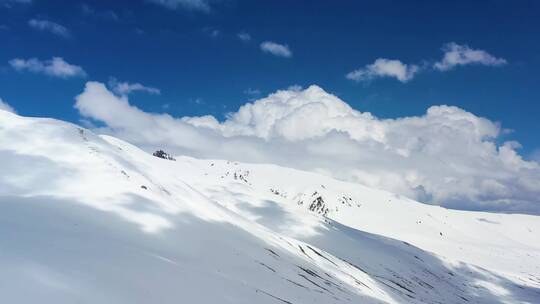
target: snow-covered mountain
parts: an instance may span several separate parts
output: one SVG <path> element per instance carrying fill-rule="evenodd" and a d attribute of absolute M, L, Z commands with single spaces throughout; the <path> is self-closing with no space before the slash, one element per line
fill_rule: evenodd
<path fill-rule="evenodd" d="M 0 110 L 0 296 L 4 303 L 411 303 L 540 303 L 540 216 L 457 211 L 423 204 L 389 193 L 311 173 L 270 165 L 245 164 L 223 160 L 201 160 L 179 156 L 174 159 L 158 158 L 116 138 L 97 135 L 79 126 L 51 119 L 27 118 Z"/>

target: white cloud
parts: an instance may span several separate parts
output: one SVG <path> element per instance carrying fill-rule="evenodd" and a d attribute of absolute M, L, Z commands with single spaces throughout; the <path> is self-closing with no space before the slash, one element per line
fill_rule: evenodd
<path fill-rule="evenodd" d="M 28 25 L 33 28 L 40 31 L 46 31 L 62 37 L 66 38 L 70 37 L 70 33 L 68 29 L 65 27 L 57 23 L 51 21 L 45 20 L 32 19 L 28 21 Z"/>
<path fill-rule="evenodd" d="M 292 52 L 289 48 L 288 45 L 285 45 L 269 41 L 265 41 L 260 44 L 260 47 L 263 52 L 266 52 L 276 56 L 288 58 L 292 57 Z"/>
<path fill-rule="evenodd" d="M 251 40 L 251 35 L 249 33 L 245 32 L 239 32 L 237 35 L 237 37 L 241 40 L 246 42 Z"/>
<path fill-rule="evenodd" d="M 169 9 L 176 9 L 180 7 L 187 9 L 205 12 L 210 12 L 210 6 L 208 1 L 204 0 L 147 0 L 160 5 Z"/>
<path fill-rule="evenodd" d="M 8 111 L 9 112 L 16 113 L 16 112 L 13 107 L 12 107 L 0 98 L 0 110 Z"/>
<path fill-rule="evenodd" d="M 183 142 L 186 148 L 191 145 L 211 148 L 211 143 L 206 140 L 199 132 L 196 128 L 180 119 L 176 119 L 166 114 L 148 114 L 135 107 L 130 105 L 126 96 L 118 96 L 109 91 L 104 84 L 96 82 L 88 82 L 83 93 L 76 97 L 76 102 L 75 106 L 84 117 L 105 122 L 110 130 L 121 137 L 135 139 L 137 143 L 143 146 L 162 146 L 164 140 L 172 143 Z"/>
<path fill-rule="evenodd" d="M 499 66 L 508 63 L 504 58 L 497 58 L 483 50 L 473 49 L 466 45 L 459 45 L 453 42 L 452 42 L 445 45 L 442 49 L 445 52 L 442 60 L 434 64 L 434 68 L 440 71 L 445 71 L 450 70 L 457 66 L 475 64 L 489 66 Z"/>
<path fill-rule="evenodd" d="M 412 79 L 419 70 L 419 66 L 412 64 L 405 64 L 398 60 L 394 60 L 379 58 L 374 63 L 367 65 L 363 68 L 355 70 L 347 74 L 345 78 L 358 82 L 365 81 L 369 81 L 376 78 L 389 77 L 395 78 L 402 82 L 406 82 Z"/>
<path fill-rule="evenodd" d="M 135 91 L 139 91 L 157 95 L 162 94 L 159 88 L 145 86 L 139 83 L 120 82 L 114 78 L 109 79 L 109 87 L 116 93 L 120 95 L 128 95 Z"/>
<path fill-rule="evenodd" d="M 396 79 L 404 83 L 412 80 L 417 73 L 425 69 L 426 62 L 424 62 L 423 68 L 415 64 L 407 64 L 403 63 L 399 60 L 393 60 L 382 58 L 378 58 L 375 62 L 364 67 L 350 72 L 346 74 L 346 78 L 357 82 L 363 82 L 370 81 L 376 78 L 391 77 Z M 478 65 L 495 66 L 505 65 L 508 62 L 502 58 L 497 58 L 482 50 L 475 50 L 466 45 L 459 45 L 452 42 L 444 45 L 442 49 L 445 53 L 442 60 L 433 64 L 434 69 L 440 71 L 447 71 L 452 69 L 457 66 L 474 64 Z"/>
<path fill-rule="evenodd" d="M 173 152 L 203 158 L 218 158 L 252 162 L 274 163 L 290 167 L 320 172 L 342 179 L 358 182 L 412 197 L 425 202 L 466 209 L 498 210 L 540 213 L 540 168 L 538 163 L 524 160 L 518 153 L 518 145 L 513 142 L 499 144 L 501 129 L 498 124 L 456 107 L 442 105 L 430 107 L 424 115 L 394 119 L 380 119 L 369 113 L 352 109 L 347 103 L 315 86 L 302 90 L 283 90 L 243 106 L 236 112 L 230 114 L 223 123 L 212 116 L 174 118 L 170 115 L 146 113 L 130 104 L 126 96 L 116 96 L 100 83 L 88 82 L 83 93 L 76 98 L 76 107 L 85 118 L 97 120 L 107 125 L 100 132 L 113 134 L 149 150 L 163 148 Z"/>
<path fill-rule="evenodd" d="M 40 73 L 45 74 L 51 76 L 63 78 L 76 77 L 86 77 L 86 72 L 79 66 L 70 64 L 60 57 L 54 57 L 50 60 L 42 61 L 36 58 L 24 59 L 16 58 L 9 61 L 9 63 L 15 70 L 20 71 L 29 71 L 35 73 Z"/>

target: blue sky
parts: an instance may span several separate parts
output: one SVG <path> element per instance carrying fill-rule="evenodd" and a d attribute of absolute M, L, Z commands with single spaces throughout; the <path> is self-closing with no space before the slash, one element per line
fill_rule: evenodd
<path fill-rule="evenodd" d="M 112 78 L 159 89 L 161 94 L 139 92 L 130 96 L 130 102 L 149 112 L 167 112 L 175 116 L 212 114 L 219 118 L 249 101 L 293 85 L 307 86 L 316 84 L 346 101 L 354 108 L 383 118 L 422 115 L 429 106 L 442 104 L 455 105 L 473 113 L 501 123 L 503 127 L 514 130 L 508 137 L 523 144 L 521 154 L 527 157 L 540 147 L 539 126 L 540 15 L 540 3 L 536 1 L 358 1 L 248 1 L 148 1 L 80 1 L 0 0 L 0 97 L 23 115 L 52 117 L 77 122 L 80 114 L 73 107 L 74 97 L 82 92 L 85 83 L 90 80 L 107 82 Z M 384 77 L 358 82 L 345 79 L 347 73 L 373 63 L 378 58 L 394 59 L 406 64 L 425 66 L 441 60 L 444 53 L 441 48 L 451 41 L 505 60 L 506 64 L 495 66 L 476 64 L 459 66 L 444 73 L 427 67 L 404 83 L 393 77 Z M 83 69 L 85 74 L 72 77 L 57 77 L 38 72 L 18 71 L 8 62 L 14 58 L 47 60 L 58 57 Z M 269 41 L 288 46 L 291 57 L 277 56 L 261 50 L 260 43 Z M 239 39 L 238 33 L 247 33 L 251 39 Z"/>

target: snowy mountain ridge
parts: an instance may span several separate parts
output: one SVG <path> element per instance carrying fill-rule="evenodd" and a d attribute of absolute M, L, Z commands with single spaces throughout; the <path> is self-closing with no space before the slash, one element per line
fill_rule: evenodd
<path fill-rule="evenodd" d="M 460 211 L 425 205 L 390 193 L 336 180 L 317 174 L 270 165 L 246 164 L 223 160 L 201 160 L 180 156 L 174 160 L 158 158 L 114 137 L 99 135 L 75 125 L 51 119 L 22 117 L 0 110 L 0 266 L 0 295 L 9 302 L 82 303 L 318 303 L 539 303 L 540 296 L 540 218 L 536 216 Z"/>

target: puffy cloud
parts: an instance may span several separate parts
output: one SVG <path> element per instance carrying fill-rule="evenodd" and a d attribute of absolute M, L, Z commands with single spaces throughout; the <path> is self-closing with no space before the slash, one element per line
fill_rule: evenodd
<path fill-rule="evenodd" d="M 266 97 L 244 105 L 221 122 L 212 116 L 174 118 L 170 115 L 147 113 L 130 104 L 126 96 L 116 96 L 100 83 L 88 82 L 83 93 L 76 97 L 76 107 L 84 117 L 102 122 L 107 126 L 99 131 L 120 137 L 149 150 L 160 148 L 196 157 L 231 159 L 242 161 L 271 163 L 328 174 L 340 179 L 358 182 L 408 196 L 425 202 L 459 208 L 540 213 L 540 168 L 538 163 L 524 160 L 518 153 L 519 145 L 514 142 L 498 143 L 502 131 L 498 124 L 456 107 L 442 105 L 430 107 L 424 115 L 391 119 L 380 119 L 369 113 L 357 111 L 335 96 L 316 86 L 301 90 L 296 88 L 279 91 Z"/>
<path fill-rule="evenodd" d="M 246 42 L 251 40 L 251 35 L 249 33 L 245 32 L 239 32 L 237 35 L 237 37 L 241 40 Z"/>
<path fill-rule="evenodd" d="M 161 146 L 166 146 L 171 148 L 176 147 L 175 151 L 182 151 L 189 153 L 192 147 L 216 147 L 192 125 L 185 122 L 181 119 L 176 119 L 167 114 L 152 114 L 146 113 L 135 107 L 129 104 L 127 96 L 118 96 L 108 90 L 104 84 L 96 82 L 88 82 L 83 93 L 76 97 L 76 102 L 75 106 L 79 111 L 82 116 L 107 123 L 108 131 L 117 135 L 121 138 L 132 139 L 137 143 L 144 147 Z M 174 145 L 163 145 L 165 141 L 170 141 Z"/>
<path fill-rule="evenodd" d="M 292 57 L 292 52 L 289 48 L 288 45 L 285 45 L 269 41 L 265 41 L 260 44 L 260 47 L 263 52 L 266 52 L 276 56 L 288 58 Z"/>
<path fill-rule="evenodd" d="M 28 21 L 28 25 L 33 28 L 40 31 L 46 31 L 62 37 L 66 38 L 70 37 L 70 33 L 68 29 L 65 27 L 57 23 L 48 20 L 44 20 L 32 19 Z"/>
<path fill-rule="evenodd" d="M 133 92 L 138 91 L 146 92 L 146 93 L 159 95 L 161 92 L 159 88 L 145 86 L 139 83 L 120 82 L 114 78 L 109 79 L 109 87 L 116 93 L 120 95 L 127 95 Z"/>
<path fill-rule="evenodd" d="M 20 71 L 29 71 L 35 73 L 40 73 L 45 74 L 51 76 L 63 78 L 76 77 L 86 77 L 86 72 L 79 66 L 70 64 L 60 57 L 54 57 L 50 60 L 42 61 L 36 58 L 24 59 L 16 58 L 9 61 L 9 63 L 15 70 Z"/>
<path fill-rule="evenodd" d="M 204 0 L 147 0 L 157 4 L 169 9 L 176 9 L 180 7 L 187 9 L 205 12 L 210 12 L 210 6 L 208 1 Z"/>
<path fill-rule="evenodd" d="M 405 64 L 398 60 L 393 60 L 382 58 L 378 58 L 374 63 L 369 64 L 362 68 L 354 70 L 346 74 L 346 78 L 358 82 L 370 81 L 376 78 L 391 77 L 396 79 L 404 83 L 413 79 L 416 74 L 425 68 L 421 69 L 419 65 L 413 64 Z M 442 49 L 445 53 L 442 60 L 432 64 L 433 69 L 443 72 L 450 70 L 457 66 L 468 65 L 473 64 L 491 66 L 499 66 L 507 63 L 505 59 L 501 58 L 497 58 L 482 50 L 473 49 L 466 45 L 459 45 L 452 42 L 444 45 Z"/>
<path fill-rule="evenodd" d="M 419 70 L 418 66 L 413 64 L 409 65 L 405 64 L 398 60 L 394 60 L 379 58 L 374 63 L 367 65 L 363 68 L 347 73 L 346 78 L 358 82 L 365 81 L 369 81 L 375 78 L 390 77 L 395 78 L 402 82 L 406 82 L 412 79 Z"/>
<path fill-rule="evenodd" d="M 2 110 L 14 113 L 16 112 L 13 107 L 12 107 L 0 98 L 0 110 Z"/>
<path fill-rule="evenodd" d="M 491 66 L 499 66 L 508 63 L 504 58 L 497 58 L 483 50 L 473 49 L 466 45 L 459 45 L 453 42 L 447 44 L 442 48 L 445 53 L 441 61 L 435 63 L 434 68 L 441 71 L 445 71 L 450 70 L 457 66 L 468 65 L 473 64 Z"/>

